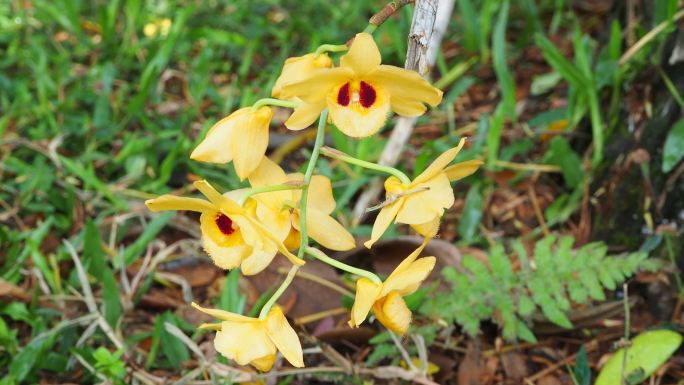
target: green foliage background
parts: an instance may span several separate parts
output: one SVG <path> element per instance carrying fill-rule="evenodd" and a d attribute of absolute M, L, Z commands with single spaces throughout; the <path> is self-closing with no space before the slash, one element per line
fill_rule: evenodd
<path fill-rule="evenodd" d="M 182 192 L 191 177 L 204 176 L 224 190 L 241 186 L 230 167 L 211 166 L 188 160 L 188 155 L 213 123 L 230 112 L 267 95 L 286 57 L 303 54 L 326 42 L 340 44 L 364 28 L 370 15 L 385 5 L 383 1 L 264 0 L 164 1 L 120 0 L 0 1 L 0 206 L 0 279 L 27 290 L 28 299 L 0 303 L 0 385 L 32 383 L 52 374 L 64 382 L 95 383 L 101 375 L 121 384 L 129 379 L 123 371 L 133 361 L 145 368 L 177 372 L 193 353 L 177 332 L 198 340 L 196 328 L 169 311 L 153 316 L 146 331 L 125 335 L 125 348 L 116 347 L 102 330 L 88 327 L 96 321 L 73 291 L 84 293 L 84 281 L 75 267 L 74 254 L 79 257 L 105 323 L 118 332 L 127 327 L 126 315 L 153 285 L 169 284 L 153 274 L 144 278 L 134 293 L 126 293 L 120 281 L 121 271 L 140 260 L 149 245 L 173 232 L 172 214 L 149 215 L 141 201 L 169 191 Z M 678 29 L 670 20 L 679 12 L 677 0 L 653 1 L 634 32 L 639 37 L 663 22 L 666 28 L 626 63 L 618 62 L 626 51 L 621 17 L 608 15 L 611 28 L 593 35 L 568 0 L 458 0 L 445 42 L 445 50 L 458 48 L 458 54 L 439 55 L 433 74 L 437 85 L 445 91 L 444 103 L 418 123 L 437 121 L 439 137 L 422 138 L 409 149 L 416 162 L 401 165 L 410 174 L 418 174 L 436 155 L 458 142 L 461 124 L 474 124 L 471 145 L 458 159 L 486 158 L 488 176 L 502 170 L 501 162 L 542 163 L 558 167 L 561 175 L 544 180 L 555 188 L 555 199 L 542 214 L 549 227 L 559 230 L 579 210 L 584 188 L 608 171 L 613 161 L 608 146 L 612 138 L 631 135 L 623 96 L 640 80 L 663 84 L 676 112 L 684 108 L 684 81 L 669 78 L 662 62 L 668 38 Z M 530 258 L 515 239 L 508 250 L 499 243 L 490 249 L 488 265 L 466 256 L 462 271 L 447 268 L 442 274 L 453 292 L 436 296 L 420 309 L 423 315 L 461 324 L 466 334 L 477 334 L 482 320 L 493 319 L 507 339 L 535 339 L 526 322 L 535 309 L 559 325 L 569 326 L 566 316 L 571 304 L 598 300 L 636 270 L 656 267 L 641 251 L 622 257 L 607 256 L 605 245 L 593 243 L 572 251 L 573 238 L 542 238 Z M 465 206 L 454 224 L 460 244 L 490 248 L 480 229 L 488 209 L 488 196 L 500 186 L 481 174 L 455 187 Z M 543 111 L 524 121 L 515 108 L 520 65 L 526 49 L 537 49 L 550 71 L 533 78 L 530 92 L 539 99 L 560 93 L 567 98 L 567 106 Z M 639 177 L 652 178 L 661 184 L 684 156 L 684 124 L 679 115 L 666 118 L 651 139 L 660 141 L 650 166 L 641 166 Z M 385 63 L 403 66 L 412 10 L 407 7 L 375 33 Z M 370 178 L 358 169 L 339 171 L 323 159 L 318 170 L 334 180 L 339 216 L 349 217 L 348 206 Z M 454 102 L 476 86 L 485 84 L 496 97 L 496 107 L 472 123 L 454 113 Z M 354 141 L 333 132 L 334 147 L 369 161 L 377 160 L 385 140 Z M 235 273 L 229 275 L 217 301 L 223 309 L 246 312 Z M 370 341 L 377 347 L 367 360 L 369 366 L 398 356 L 385 333 Z M 541 137 L 560 119 L 568 120 L 567 132 L 546 143 Z M 681 246 L 681 233 L 665 237 L 668 253 L 651 247 L 655 254 L 674 255 Z M 168 34 L 144 35 L 145 25 L 171 20 Z M 510 141 L 505 132 L 513 124 L 520 124 L 528 135 Z M 640 232 L 626 236 L 623 243 L 633 250 L 645 239 Z M 437 337 L 434 324 L 415 329 L 430 343 Z M 147 340 L 152 341 L 146 356 L 138 356 L 135 347 Z M 511 185 L 530 176 L 530 170 L 516 170 Z M 588 146 L 593 148 L 589 168 L 581 164 Z M 569 44 L 571 55 L 558 47 L 557 36 Z M 510 263 L 517 257 L 523 269 L 513 272 Z M 671 213 L 684 208 L 684 199 L 670 207 Z M 352 230 L 360 236 L 369 233 L 366 225 Z M 70 315 L 59 310 L 65 303 L 76 310 Z M 73 378 L 76 367 L 92 367 Z M 542 230 L 536 227 L 528 236 L 540 237 Z"/>

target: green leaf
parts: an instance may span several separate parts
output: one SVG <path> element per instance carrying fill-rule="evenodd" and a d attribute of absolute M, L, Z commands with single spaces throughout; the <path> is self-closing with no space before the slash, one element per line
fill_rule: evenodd
<path fill-rule="evenodd" d="M 48 336 L 43 336 L 35 338 L 20 350 L 18 354 L 14 356 L 9 366 L 9 375 L 13 377 L 19 382 L 22 382 L 30 372 L 34 365 L 39 362 L 42 355 L 52 344 L 55 336 L 52 334 Z"/>
<path fill-rule="evenodd" d="M 84 182 L 86 188 L 94 188 L 104 195 L 117 209 L 124 210 L 128 210 L 128 206 L 125 200 L 113 194 L 108 186 L 97 177 L 91 163 L 90 167 L 86 169 L 82 164 L 72 159 L 59 155 L 59 158 L 66 170 L 73 174 Z"/>
<path fill-rule="evenodd" d="M 591 385 L 591 372 L 588 361 L 584 345 L 582 345 L 578 353 L 575 361 L 575 365 L 572 372 L 576 385 Z"/>
<path fill-rule="evenodd" d="M 497 107 L 492 117 L 491 127 L 489 127 L 486 138 L 487 148 L 487 165 L 489 168 L 493 168 L 495 163 L 498 158 L 498 150 L 500 146 L 501 137 L 504 124 L 505 114 L 505 107 L 501 101 L 497 106 Z"/>
<path fill-rule="evenodd" d="M 426 287 L 422 287 L 415 292 L 403 298 L 408 308 L 413 311 L 416 311 L 418 308 L 424 301 L 426 297 L 430 290 Z"/>
<path fill-rule="evenodd" d="M 386 358 L 398 356 L 399 352 L 394 344 L 382 343 L 383 344 L 376 345 L 373 350 L 368 356 L 366 360 L 366 366 L 373 367 L 380 361 Z"/>
<path fill-rule="evenodd" d="M 502 94 L 502 104 L 505 115 L 515 121 L 517 119 L 515 110 L 516 100 L 515 94 L 516 92 L 514 80 L 506 60 L 506 31 L 509 9 L 509 1 L 505 0 L 501 6 L 494 29 L 492 39 L 492 60 L 494 68 Z"/>
<path fill-rule="evenodd" d="M 459 14 L 463 16 L 462 19 L 463 20 L 462 27 L 464 30 L 464 44 L 466 49 L 472 52 L 476 50 L 479 44 L 480 36 L 480 29 L 477 24 L 477 13 L 471 0 L 458 0 Z"/>
<path fill-rule="evenodd" d="M 525 341 L 531 343 L 535 343 L 538 341 L 537 340 L 533 333 L 528 327 L 522 320 L 517 320 L 517 333 L 520 338 Z"/>
<path fill-rule="evenodd" d="M 86 225 L 84 236 L 83 257 L 84 262 L 88 267 L 88 272 L 93 275 L 96 279 L 101 281 L 103 279 L 103 275 L 106 265 L 105 257 L 101 245 L 101 239 L 99 231 L 96 224 L 93 220 L 89 220 Z"/>
<path fill-rule="evenodd" d="M 102 298 L 103 302 L 103 309 L 104 317 L 109 324 L 115 329 L 122 312 L 122 306 L 120 300 L 120 290 L 112 270 L 107 267 L 102 270 L 101 277 L 103 286 L 103 294 Z"/>
<path fill-rule="evenodd" d="M 584 172 L 582 168 L 582 161 L 578 154 L 573 151 L 565 137 L 555 137 L 551 140 L 549 148 L 545 156 L 546 161 L 552 164 L 559 166 L 562 170 L 563 176 L 568 186 L 572 188 L 579 186 L 582 181 L 584 176 Z"/>
<path fill-rule="evenodd" d="M 588 82 L 578 68 L 574 64 L 567 60 L 565 56 L 560 51 L 553 42 L 552 42 L 542 34 L 537 34 L 535 37 L 536 43 L 540 48 L 545 58 L 553 68 L 557 70 L 572 86 L 579 88 L 586 86 Z"/>
<path fill-rule="evenodd" d="M 473 185 L 467 194 L 458 229 L 460 234 L 464 241 L 471 242 L 477 232 L 483 213 L 483 208 L 484 204 L 483 199 L 480 193 L 478 185 Z"/>
<path fill-rule="evenodd" d="M 125 249 L 123 253 L 124 259 L 127 266 L 138 259 L 147 246 L 157 235 L 170 220 L 174 214 L 173 212 L 163 212 L 165 213 L 156 214 L 152 220 L 148 224 L 144 231 L 136 241 Z M 115 265 L 117 264 L 115 259 Z M 114 266 L 118 268 L 120 266 Z"/>
<path fill-rule="evenodd" d="M 535 305 L 531 298 L 524 294 L 520 296 L 518 303 L 518 310 L 519 314 L 523 316 L 527 316 L 531 315 L 534 311 L 535 309 Z"/>
<path fill-rule="evenodd" d="M 617 282 L 613 278 L 609 272 L 607 267 L 603 266 L 599 269 L 599 278 L 603 286 L 610 290 L 615 290 L 617 286 Z"/>
<path fill-rule="evenodd" d="M 636 384 L 646 379 L 670 358 L 680 345 L 682 341 L 682 335 L 674 331 L 662 329 L 644 332 L 633 339 L 631 345 L 627 350 L 626 366 L 624 371 L 630 379 L 632 384 Z M 607 362 L 598 375 L 595 385 L 609 385 L 620 384 L 623 371 L 623 361 L 625 354 L 625 348 L 621 348 Z"/>
<path fill-rule="evenodd" d="M 512 266 L 502 244 L 497 244 L 491 250 L 489 258 L 490 268 L 495 280 L 507 285 L 513 280 L 513 271 Z"/>
<path fill-rule="evenodd" d="M 220 309 L 239 314 L 243 314 L 244 312 L 246 301 L 246 296 L 241 293 L 239 289 L 240 270 L 235 269 L 230 271 L 224 282 L 223 290 L 222 290 L 217 304 Z"/>
<path fill-rule="evenodd" d="M 679 162 L 684 156 L 684 117 L 674 124 L 668 135 L 664 145 L 663 156 L 662 171 L 666 173 L 670 172 Z"/>
<path fill-rule="evenodd" d="M 543 94 L 552 90 L 562 79 L 561 75 L 557 71 L 553 71 L 545 74 L 538 75 L 534 77 L 530 87 L 530 91 L 532 95 L 537 96 Z"/>
<path fill-rule="evenodd" d="M 162 327 L 160 338 L 160 343 L 162 351 L 173 367 L 181 367 L 182 364 L 190 358 L 188 350 L 185 344 L 179 339 Z M 172 313 L 166 312 L 163 317 L 162 326 L 165 321 L 176 326 L 180 326 L 175 317 Z"/>
<path fill-rule="evenodd" d="M 580 283 L 575 280 L 571 280 L 568 284 L 568 292 L 572 300 L 577 303 L 586 303 L 588 299 L 588 292 Z"/>
<path fill-rule="evenodd" d="M 160 341 L 162 331 L 165 327 L 163 326 L 165 317 L 162 315 L 158 315 L 155 319 L 154 327 L 151 339 L 151 344 L 145 365 L 145 368 L 149 368 L 155 363 L 156 363 L 160 345 Z"/>
<path fill-rule="evenodd" d="M 580 280 L 584 286 L 589 291 L 589 295 L 595 300 L 602 301 L 606 299 L 605 295 L 602 288 L 601 288 L 599 279 L 595 271 L 591 270 L 587 270 L 580 274 Z"/>
<path fill-rule="evenodd" d="M 552 322 L 558 325 L 567 329 L 572 329 L 572 323 L 558 307 L 554 304 L 552 300 L 549 300 L 539 304 L 540 305 L 545 316 Z"/>

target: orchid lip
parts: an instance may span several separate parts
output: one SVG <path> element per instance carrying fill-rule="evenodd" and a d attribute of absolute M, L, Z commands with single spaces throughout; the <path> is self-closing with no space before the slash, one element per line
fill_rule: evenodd
<path fill-rule="evenodd" d="M 235 229 L 233 225 L 233 221 L 229 217 L 222 213 L 218 213 L 215 218 L 215 222 L 220 231 L 225 235 L 230 235 L 234 233 Z"/>
<path fill-rule="evenodd" d="M 367 109 L 372 107 L 375 103 L 377 99 L 377 92 L 374 86 L 364 81 L 357 82 L 347 82 L 339 88 L 336 99 L 338 105 L 345 107 L 349 106 L 350 104 L 359 105 L 362 107 Z"/>

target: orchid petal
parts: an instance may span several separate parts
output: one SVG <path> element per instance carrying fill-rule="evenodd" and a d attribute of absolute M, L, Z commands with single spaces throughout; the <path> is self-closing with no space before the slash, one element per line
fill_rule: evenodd
<path fill-rule="evenodd" d="M 266 318 L 266 328 L 268 335 L 277 348 L 290 363 L 296 367 L 304 367 L 303 353 L 300 341 L 295 331 L 289 324 L 282 311 L 278 306 L 274 306 L 269 312 Z"/>
<path fill-rule="evenodd" d="M 358 327 L 366 318 L 381 290 L 381 285 L 378 285 L 366 278 L 360 278 L 356 283 L 356 291 L 355 300 L 351 310 L 351 318 L 348 324 L 352 327 Z"/>
<path fill-rule="evenodd" d="M 205 200 L 197 198 L 180 197 L 166 194 L 150 200 L 145 201 L 146 206 L 152 211 L 156 212 L 160 211 L 177 210 L 185 210 L 198 212 L 215 211 L 216 207 L 211 203 Z"/>

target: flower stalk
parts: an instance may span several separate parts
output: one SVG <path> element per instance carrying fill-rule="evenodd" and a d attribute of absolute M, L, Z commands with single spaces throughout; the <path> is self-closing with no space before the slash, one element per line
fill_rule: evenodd
<path fill-rule="evenodd" d="M 350 48 L 345 44 L 340 45 L 328 44 L 324 44 L 320 46 L 314 52 L 317 56 L 327 52 L 343 52 L 348 50 Z"/>
<path fill-rule="evenodd" d="M 315 248 L 311 247 L 306 247 L 306 253 L 315 258 L 334 267 L 338 268 L 349 273 L 368 279 L 374 283 L 379 284 L 383 282 L 378 276 L 373 273 L 366 270 L 354 267 L 334 259 L 328 256 L 321 251 Z"/>
<path fill-rule="evenodd" d="M 265 319 L 271 309 L 276 302 L 282 295 L 289 286 L 293 280 L 299 268 L 297 265 L 293 265 L 290 269 L 285 279 L 271 297 L 264 305 L 261 310 L 258 318 L 262 320 Z"/>
<path fill-rule="evenodd" d="M 378 171 L 392 175 L 398 178 L 403 183 L 407 185 L 411 183 L 410 178 L 405 174 L 399 170 L 388 166 L 384 166 L 352 157 L 352 156 L 338 150 L 326 146 L 321 149 L 322 154 L 331 158 L 336 159 L 368 169 Z"/>
<path fill-rule="evenodd" d="M 261 107 L 269 105 L 274 106 L 290 108 L 294 108 L 298 107 L 300 103 L 295 101 L 291 101 L 278 99 L 274 98 L 262 98 L 255 102 L 252 106 L 252 110 L 255 111 Z"/>
<path fill-rule="evenodd" d="M 304 254 L 305 248 L 308 247 L 307 214 L 307 207 L 309 186 L 317 160 L 322 149 L 322 145 L 324 141 L 326 124 L 327 124 L 328 110 L 324 109 L 320 116 L 318 124 L 317 133 L 311 156 L 304 177 L 304 183 L 300 200 L 300 231 L 301 239 L 298 254 L 301 258 Z"/>
<path fill-rule="evenodd" d="M 308 235 L 306 217 L 309 186 L 324 139 L 328 113 L 326 108 L 321 114 L 319 119 L 316 138 L 310 159 L 304 177 L 300 202 L 300 244 L 298 254 L 300 258 L 303 257 L 305 249 L 308 248 Z M 278 299 L 284 292 L 293 280 L 299 267 L 294 264 L 282 284 L 266 303 L 260 312 L 259 319 L 265 319 L 271 309 Z"/>
<path fill-rule="evenodd" d="M 259 194 L 278 191 L 292 190 L 303 189 L 303 184 L 297 184 L 293 182 L 290 183 L 270 186 L 256 187 L 248 189 L 242 197 L 238 201 L 239 206 L 243 206 L 245 201 L 252 196 Z"/>

